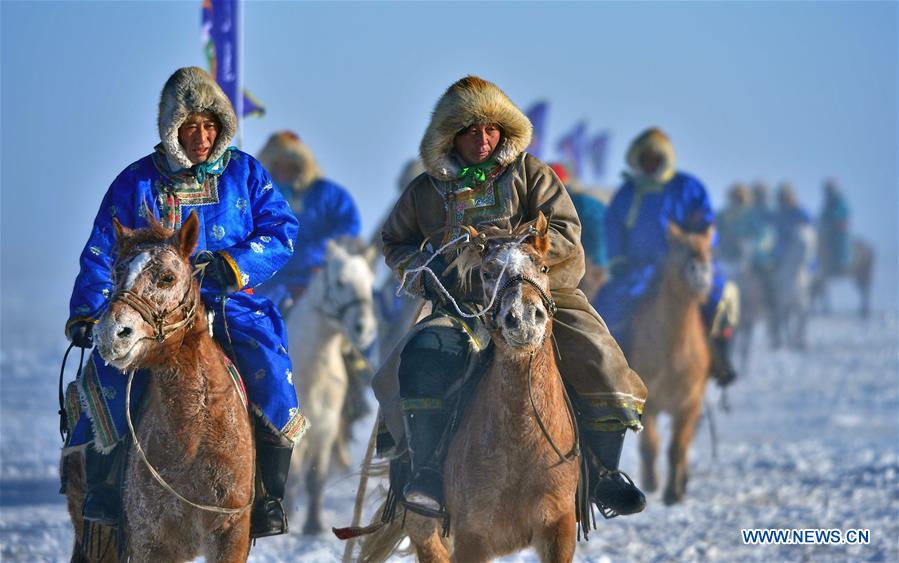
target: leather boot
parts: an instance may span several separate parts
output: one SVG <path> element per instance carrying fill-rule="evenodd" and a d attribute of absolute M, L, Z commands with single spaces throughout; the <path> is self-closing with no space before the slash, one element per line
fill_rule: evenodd
<path fill-rule="evenodd" d="M 609 518 L 621 515 L 626 515 L 638 513 L 644 510 L 646 503 L 644 495 L 629 477 L 618 469 L 621 454 L 626 430 L 608 432 L 594 431 L 584 432 L 583 437 L 602 467 L 598 468 L 597 475 L 598 481 L 593 489 L 591 500 L 597 505 L 604 517 Z"/>
<path fill-rule="evenodd" d="M 116 445 L 112 451 L 107 454 L 97 452 L 93 446 L 89 444 L 84 450 L 85 466 L 86 495 L 82 507 L 82 515 L 85 520 L 103 525 L 114 526 L 118 523 L 121 512 L 121 497 L 118 484 L 117 457 L 122 449 L 121 445 Z"/>
<path fill-rule="evenodd" d="M 731 338 L 723 335 L 709 337 L 711 358 L 710 369 L 710 377 L 717 381 L 719 386 L 726 387 L 735 381 L 737 377 L 736 371 L 730 359 L 730 344 Z"/>
<path fill-rule="evenodd" d="M 448 422 L 448 414 L 442 410 L 417 410 L 404 412 L 406 438 L 411 457 L 412 477 L 403 489 L 403 504 L 411 510 L 429 516 L 439 516 L 443 505 L 443 492 L 442 467 L 445 448 L 438 449 Z"/>
<path fill-rule="evenodd" d="M 262 495 L 257 490 L 257 498 L 252 508 L 250 538 L 256 538 L 284 534 L 288 531 L 287 517 L 282 503 L 285 493 L 286 484 L 293 447 L 271 444 L 257 439 L 256 449 L 257 461 L 257 468 L 262 486 Z"/>

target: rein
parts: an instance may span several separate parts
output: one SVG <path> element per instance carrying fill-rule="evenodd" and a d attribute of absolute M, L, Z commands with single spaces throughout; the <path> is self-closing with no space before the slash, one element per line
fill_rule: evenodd
<path fill-rule="evenodd" d="M 229 508 L 198 504 L 191 501 L 180 494 L 172 488 L 149 462 L 136 434 L 130 413 L 130 403 L 132 383 L 135 372 L 132 370 L 129 374 L 126 391 L 126 397 L 125 412 L 127 425 L 136 450 L 150 473 L 159 484 L 166 490 L 183 502 L 195 508 L 205 511 L 223 514 L 239 514 L 251 507 L 255 499 L 255 492 L 251 494 L 249 502 L 245 506 L 238 508 Z M 242 394 L 235 379 L 231 379 L 239 395 Z"/>
<path fill-rule="evenodd" d="M 160 344 L 171 335 L 183 327 L 190 325 L 193 321 L 196 313 L 198 299 L 194 297 L 193 286 L 191 285 L 178 305 L 168 310 L 163 310 L 139 295 L 129 290 L 121 290 L 114 296 L 112 301 L 121 301 L 137 311 L 141 316 L 154 330 L 154 338 Z M 165 324 L 168 318 L 183 309 L 187 309 L 182 319 L 173 323 Z"/>
<path fill-rule="evenodd" d="M 576 420 L 573 405 L 563 382 L 562 389 L 571 423 L 574 430 L 574 434 L 575 440 L 572 448 L 567 454 L 563 454 L 552 438 L 545 425 L 540 415 L 533 397 L 532 388 L 532 366 L 534 355 L 531 351 L 528 364 L 528 375 L 527 379 L 528 395 L 538 425 L 548 442 L 560 459 L 561 463 L 567 463 L 572 461 L 577 458 L 580 450 L 580 441 L 579 430 Z"/>

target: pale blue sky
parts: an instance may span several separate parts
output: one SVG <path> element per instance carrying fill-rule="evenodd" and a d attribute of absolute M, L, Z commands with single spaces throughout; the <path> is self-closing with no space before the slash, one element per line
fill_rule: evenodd
<path fill-rule="evenodd" d="M 479 4 L 249 2 L 245 8 L 245 85 L 268 106 L 266 117 L 246 121 L 242 148 L 255 153 L 275 129 L 292 128 L 311 145 L 328 175 L 346 186 L 358 200 L 367 233 L 391 203 L 401 164 L 415 153 L 435 101 L 451 82 L 470 72 L 495 81 L 522 108 L 541 98 L 550 99 L 549 138 L 553 141 L 579 118 L 587 118 L 592 132 L 607 127 L 612 133 L 606 184 L 615 185 L 629 139 L 651 124 L 667 129 L 676 146 L 679 167 L 703 179 L 719 207 L 726 187 L 736 179 L 793 180 L 805 204 L 817 214 L 822 177 L 835 176 L 844 185 L 853 209 L 853 229 L 876 244 L 879 254 L 876 305 L 896 306 L 897 223 L 899 180 L 897 173 L 897 4 L 893 2 L 495 3 Z M 78 256 L 103 193 L 120 170 L 150 151 L 157 141 L 156 112 L 160 87 L 174 69 L 187 65 L 205 66 L 200 41 L 200 0 L 188 2 L 0 2 L 2 61 L 2 180 L 2 311 L 5 334 L 23 302 L 40 305 L 40 318 L 60 339 Z"/>

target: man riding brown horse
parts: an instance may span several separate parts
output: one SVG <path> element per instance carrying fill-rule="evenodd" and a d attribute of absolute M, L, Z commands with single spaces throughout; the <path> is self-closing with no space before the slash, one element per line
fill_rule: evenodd
<path fill-rule="evenodd" d="M 630 368 L 618 344 L 577 286 L 584 273 L 584 253 L 580 239 L 580 222 L 565 187 L 549 167 L 524 151 L 530 141 L 533 125 L 496 85 L 471 75 L 453 84 L 439 100 L 419 148 L 425 169 L 405 190 L 382 229 L 386 263 L 408 282 L 405 288 L 432 301 L 434 312 L 415 326 L 401 351 L 398 374 L 379 373 L 374 385 L 389 432 L 399 441 L 403 433 L 410 453 L 413 476 L 403 490 L 402 500 L 406 508 L 432 514 L 441 512 L 444 502 L 441 469 L 445 450 L 439 447 L 452 414 L 447 398 L 460 379 L 483 331 L 482 320 L 462 317 L 449 299 L 469 311 L 482 301 L 483 290 L 479 275 L 470 276 L 471 284 L 462 284 L 447 268 L 455 256 L 452 250 L 445 254 L 437 250 L 460 237 L 468 225 L 480 230 L 492 227 L 510 231 L 543 213 L 548 218 L 551 244 L 546 256 L 552 298 L 558 307 L 554 322 L 559 368 L 572 397 L 597 482 L 589 494 L 606 516 L 632 514 L 644 510 L 645 496 L 617 469 L 626 429 L 638 430 L 647 391 L 639 376 Z M 426 272 L 414 269 L 426 264 L 439 277 L 439 284 Z"/>

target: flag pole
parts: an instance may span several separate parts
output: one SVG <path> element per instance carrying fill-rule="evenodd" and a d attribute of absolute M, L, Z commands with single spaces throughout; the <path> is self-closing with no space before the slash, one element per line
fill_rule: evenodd
<path fill-rule="evenodd" d="M 238 47 L 237 80 L 235 96 L 235 109 L 237 114 L 238 124 L 238 129 L 237 144 L 238 148 L 242 148 L 242 144 L 244 120 L 244 116 L 243 77 L 244 55 L 244 0 L 236 0 L 238 8 L 238 28 L 237 37 Z"/>

